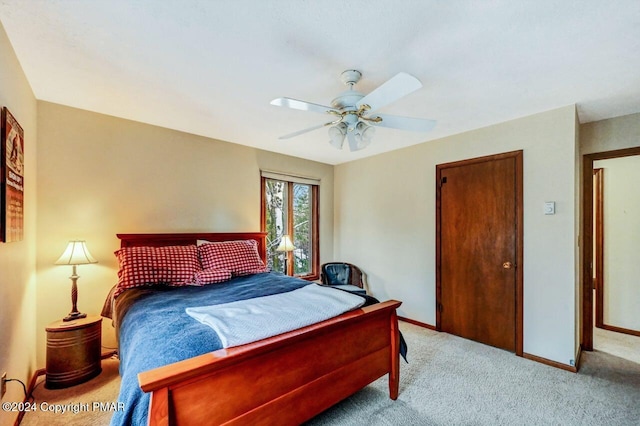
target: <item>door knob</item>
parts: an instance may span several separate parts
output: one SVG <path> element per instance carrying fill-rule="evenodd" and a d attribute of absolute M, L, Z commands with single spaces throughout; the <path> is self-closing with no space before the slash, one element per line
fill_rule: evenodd
<path fill-rule="evenodd" d="M 504 269 L 510 269 L 514 266 L 513 265 L 512 263 L 507 261 L 508 262 L 504 262 L 502 266 L 503 266 Z"/>

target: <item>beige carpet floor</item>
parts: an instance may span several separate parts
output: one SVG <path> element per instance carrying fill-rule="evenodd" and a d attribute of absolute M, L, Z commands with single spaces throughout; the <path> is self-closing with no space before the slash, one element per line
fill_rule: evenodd
<path fill-rule="evenodd" d="M 595 350 L 614 355 L 627 360 L 640 364 L 640 337 L 632 335 L 605 330 L 598 328 L 594 328 L 594 333 L 593 337 Z"/>
<path fill-rule="evenodd" d="M 401 322 L 401 329 L 409 345 L 409 364 L 401 363 L 400 397 L 395 402 L 388 398 L 386 376 L 311 420 L 306 425 L 526 425 L 640 425 L 640 364 L 599 350 L 583 354 L 581 369 L 578 375 L 521 358 L 501 350 L 443 333 L 438 333 Z M 27 413 L 21 425 L 108 425 L 111 412 L 93 408 L 93 402 L 114 402 L 117 397 L 119 383 L 117 359 L 103 360 L 103 374 L 89 382 L 63 390 L 47 390 L 40 383 L 34 392 L 35 402 L 70 406 L 89 403 L 89 411 L 59 413 L 43 412 Z"/>
<path fill-rule="evenodd" d="M 36 384 L 33 395 L 37 410 L 33 412 L 27 412 L 23 418 L 21 425 L 54 426 L 60 425 L 71 426 L 108 425 L 112 413 L 107 409 L 109 404 L 117 400 L 120 383 L 120 378 L 118 370 L 119 362 L 116 358 L 110 358 L 102 361 L 102 371 L 99 376 L 85 383 L 64 389 L 51 390 L 44 387 L 45 376 L 40 376 Z M 101 403 L 106 404 L 101 406 L 93 403 Z M 66 412 L 59 412 L 64 408 Z"/>

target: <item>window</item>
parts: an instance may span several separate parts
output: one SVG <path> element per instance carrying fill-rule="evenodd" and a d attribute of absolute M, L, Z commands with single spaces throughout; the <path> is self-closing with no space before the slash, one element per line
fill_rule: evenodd
<path fill-rule="evenodd" d="M 310 280 L 319 278 L 318 198 L 319 188 L 318 180 L 294 177 L 262 171 L 262 200 L 261 223 L 262 231 L 267 233 L 266 241 L 267 245 L 267 266 L 274 270 Z M 292 252 L 282 252 L 276 250 L 285 234 L 289 236 L 295 248 Z"/>

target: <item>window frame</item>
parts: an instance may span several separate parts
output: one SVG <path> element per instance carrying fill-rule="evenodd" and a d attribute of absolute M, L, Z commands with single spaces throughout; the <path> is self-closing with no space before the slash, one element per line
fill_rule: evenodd
<path fill-rule="evenodd" d="M 311 194 L 310 201 L 312 204 L 310 209 L 312 217 L 312 231 L 311 240 L 312 250 L 311 273 L 304 275 L 291 275 L 299 278 L 311 281 L 320 279 L 320 267 L 319 252 L 320 248 L 319 227 L 320 218 L 319 211 L 319 184 L 305 183 L 311 187 Z M 293 209 L 293 184 L 298 183 L 293 180 L 288 180 L 283 174 L 282 178 L 278 178 L 261 176 L 260 185 L 260 212 L 260 228 L 262 232 L 266 232 L 266 180 L 278 180 L 287 183 L 287 234 L 293 237 L 293 222 L 294 218 Z M 293 256 L 292 252 L 286 253 L 287 271 L 294 271 Z"/>

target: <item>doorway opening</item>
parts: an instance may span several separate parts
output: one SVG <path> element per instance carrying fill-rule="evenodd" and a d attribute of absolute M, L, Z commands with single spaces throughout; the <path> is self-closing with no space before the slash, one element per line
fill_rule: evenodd
<path fill-rule="evenodd" d="M 582 252 L 583 263 L 582 268 L 582 310 L 581 345 L 583 350 L 592 351 L 596 345 L 598 350 L 610 351 L 631 344 L 630 353 L 636 352 L 640 345 L 640 337 L 628 332 L 624 335 L 620 335 L 619 331 L 629 331 L 622 327 L 611 326 L 607 327 L 607 321 L 612 321 L 604 315 L 607 309 L 604 301 L 606 297 L 607 280 L 603 273 L 609 267 L 604 260 L 603 253 L 605 249 L 604 236 L 606 230 L 604 229 L 602 201 L 604 197 L 602 184 L 607 175 L 602 172 L 595 171 L 594 162 L 611 159 L 640 155 L 640 147 L 583 155 L 583 224 L 582 233 L 583 237 Z M 594 334 L 597 342 L 594 346 Z"/>

